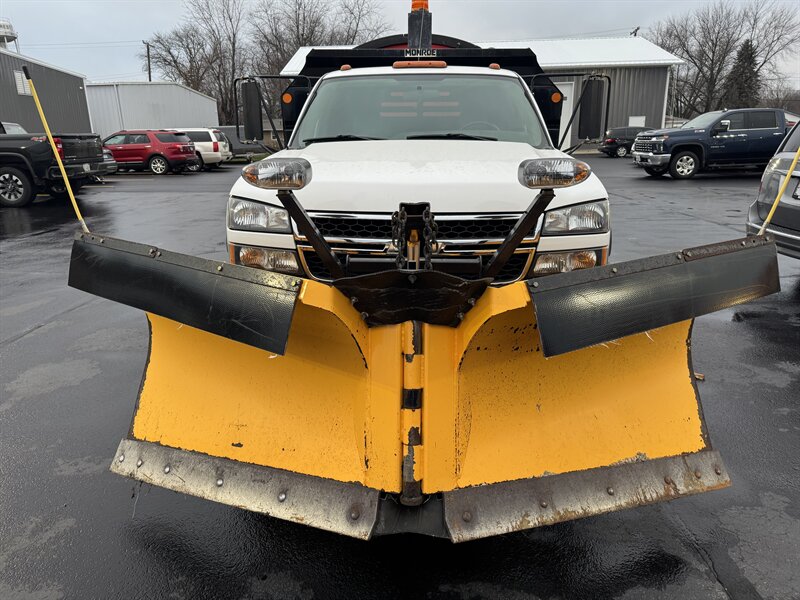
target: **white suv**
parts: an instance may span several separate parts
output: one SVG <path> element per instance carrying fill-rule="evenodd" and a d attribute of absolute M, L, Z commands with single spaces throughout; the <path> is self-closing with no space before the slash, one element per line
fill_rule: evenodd
<path fill-rule="evenodd" d="M 229 142 L 227 138 L 220 130 L 211 128 L 181 128 L 181 131 L 185 133 L 194 143 L 197 155 L 199 159 L 198 164 L 187 167 L 191 171 L 201 171 L 204 167 L 210 169 L 232 159 L 232 154 Z"/>

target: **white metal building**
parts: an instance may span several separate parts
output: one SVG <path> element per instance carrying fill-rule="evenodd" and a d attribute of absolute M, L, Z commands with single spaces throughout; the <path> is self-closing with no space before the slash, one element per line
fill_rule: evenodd
<path fill-rule="evenodd" d="M 478 46 L 485 48 L 529 48 L 534 52 L 541 67 L 546 73 L 581 73 L 594 72 L 611 77 L 611 92 L 609 116 L 609 127 L 640 126 L 659 128 L 664 126 L 670 82 L 670 70 L 673 65 L 681 64 L 682 60 L 642 37 L 620 37 L 615 38 L 558 39 L 550 40 L 518 40 L 478 42 Z M 579 78 L 567 76 L 551 77 L 565 95 L 562 113 L 562 132 L 566 125 L 580 91 Z M 306 57 L 313 47 L 301 47 L 285 66 L 281 75 L 297 75 L 304 66 Z M 578 119 L 573 122 L 571 140 L 575 143 Z M 347 49 L 353 46 L 336 46 L 330 48 Z"/>
<path fill-rule="evenodd" d="M 196 127 L 209 127 L 218 125 L 217 101 L 213 98 L 180 84 L 172 82 L 116 82 L 112 83 L 87 83 L 86 90 L 94 131 L 104 137 L 122 129 L 150 129 Z"/>

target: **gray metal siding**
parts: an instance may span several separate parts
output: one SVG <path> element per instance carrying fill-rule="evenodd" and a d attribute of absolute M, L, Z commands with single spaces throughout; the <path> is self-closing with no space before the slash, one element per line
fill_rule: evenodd
<path fill-rule="evenodd" d="M 623 67 L 600 69 L 595 72 L 608 75 L 611 79 L 611 92 L 608 128 L 628 126 L 628 118 L 632 116 L 645 116 L 645 127 L 661 128 L 665 109 L 665 93 L 669 67 Z M 580 94 L 579 79 L 573 77 L 575 100 Z M 572 129 L 573 144 L 577 141 L 577 129 L 578 118 L 577 116 Z M 555 77 L 554 82 L 571 80 L 569 78 Z M 558 72 L 575 72 L 560 70 Z"/>
<path fill-rule="evenodd" d="M 18 123 L 29 132 L 44 132 L 32 96 L 18 94 L 13 71 L 22 71 L 22 65 L 28 66 L 50 127 L 53 132 L 72 133 L 84 133 L 92 130 L 84 87 L 85 83 L 82 78 L 51 68 L 26 61 L 24 57 L 13 56 L 5 53 L 0 53 L 0 120 Z"/>
<path fill-rule="evenodd" d="M 215 100 L 176 84 L 143 82 L 145 83 L 97 84 L 90 84 L 87 89 L 92 118 L 97 131 L 104 137 L 122 129 L 150 129 L 217 126 L 218 122 L 217 108 Z"/>

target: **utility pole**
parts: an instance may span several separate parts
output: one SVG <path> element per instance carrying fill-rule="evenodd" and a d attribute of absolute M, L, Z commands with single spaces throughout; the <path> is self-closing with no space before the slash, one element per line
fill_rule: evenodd
<path fill-rule="evenodd" d="M 143 40 L 142 42 L 146 47 L 147 65 L 148 81 L 151 82 L 152 80 L 151 73 L 151 69 L 150 46 L 150 42 Z"/>

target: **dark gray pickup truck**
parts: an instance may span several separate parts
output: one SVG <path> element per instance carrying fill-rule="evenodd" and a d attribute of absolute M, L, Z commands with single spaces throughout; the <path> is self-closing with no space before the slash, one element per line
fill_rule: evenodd
<path fill-rule="evenodd" d="M 0 206 L 11 207 L 25 206 L 35 198 L 37 193 L 46 191 L 56 198 L 66 196 L 66 187 L 48 141 L 44 134 L 12 133 L 21 129 L 18 125 L 12 129 L 11 124 L 0 123 Z M 75 192 L 93 176 L 103 175 L 103 150 L 99 135 L 93 134 L 62 134 L 54 134 L 54 140 L 72 188 Z"/>
<path fill-rule="evenodd" d="M 643 167 L 648 175 L 656 177 L 669 173 L 674 179 L 687 179 L 702 171 L 720 169 L 764 168 L 770 160 L 786 134 L 799 118 L 780 109 L 768 109 L 760 108 L 714 111 L 700 115 L 689 121 L 680 128 L 644 131 L 638 134 L 634 142 L 632 155 L 636 165 Z"/>

